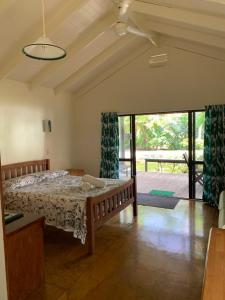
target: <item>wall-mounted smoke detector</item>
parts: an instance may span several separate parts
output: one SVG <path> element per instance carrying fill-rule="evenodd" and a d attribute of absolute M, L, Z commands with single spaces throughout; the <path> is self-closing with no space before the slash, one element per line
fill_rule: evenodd
<path fill-rule="evenodd" d="M 165 65 L 168 61 L 168 55 L 166 54 L 159 54 L 155 55 L 152 55 L 149 59 L 149 63 L 150 67 L 160 67 Z"/>

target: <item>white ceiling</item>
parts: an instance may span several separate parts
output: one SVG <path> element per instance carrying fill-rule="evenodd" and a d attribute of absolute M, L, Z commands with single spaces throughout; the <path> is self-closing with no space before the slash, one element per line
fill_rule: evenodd
<path fill-rule="evenodd" d="M 34 41 L 40 36 L 42 31 L 41 22 L 41 0 L 0 0 L 0 35 L 1 39 L 0 56 L 0 79 L 9 78 L 27 83 L 33 88 L 42 85 L 52 88 L 57 92 L 74 92 L 78 94 L 86 88 L 93 86 L 92 81 L 104 80 L 104 76 L 108 77 L 110 67 L 116 70 L 116 65 L 120 66 L 123 61 L 129 57 L 136 59 L 132 52 L 145 47 L 153 47 L 150 43 L 142 38 L 131 35 L 120 38 L 115 34 L 112 27 L 117 18 L 117 8 L 113 0 L 46 0 L 46 19 L 48 36 L 58 44 L 66 49 L 68 54 L 64 60 L 52 62 L 46 62 L 33 60 L 24 56 L 21 51 L 23 46 Z M 130 19 L 139 27 L 148 32 L 155 31 L 158 37 L 157 41 L 162 43 L 170 37 L 174 39 L 184 40 L 186 49 L 198 45 L 198 53 L 202 51 L 205 56 L 206 46 L 209 51 L 214 51 L 213 55 L 220 59 L 225 49 L 225 0 L 133 0 L 129 12 Z"/>

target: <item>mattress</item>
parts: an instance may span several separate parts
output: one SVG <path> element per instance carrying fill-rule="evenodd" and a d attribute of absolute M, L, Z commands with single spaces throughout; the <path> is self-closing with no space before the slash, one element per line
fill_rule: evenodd
<path fill-rule="evenodd" d="M 54 226 L 63 230 L 73 232 L 73 237 L 80 239 L 84 245 L 87 232 L 86 223 L 86 201 L 87 197 L 94 197 L 102 194 L 124 184 L 127 181 L 121 180 L 107 179 L 103 179 L 107 185 L 103 188 L 93 188 L 87 192 L 83 192 L 81 188 L 82 177 L 65 175 L 65 173 L 61 176 L 55 177 L 47 176 L 38 176 L 38 172 L 34 174 L 34 180 L 32 175 L 23 176 L 26 183 L 25 185 L 18 184 L 12 187 L 8 187 L 7 180 L 5 185 L 6 187 L 4 192 L 6 209 L 44 216 L 46 224 Z"/>

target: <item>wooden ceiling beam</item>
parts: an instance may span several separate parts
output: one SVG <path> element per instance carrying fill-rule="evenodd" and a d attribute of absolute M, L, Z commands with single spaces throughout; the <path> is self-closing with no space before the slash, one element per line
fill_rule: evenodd
<path fill-rule="evenodd" d="M 171 37 L 173 37 L 185 40 L 191 42 L 193 42 L 208 46 L 210 46 L 218 48 L 225 49 L 225 38 L 223 38 L 219 36 L 210 34 L 206 32 L 202 32 L 192 29 L 181 27 L 179 27 L 173 24 L 163 23 L 165 22 L 159 22 L 156 20 L 144 20 L 141 18 L 135 17 L 136 21 L 138 25 L 146 31 L 154 31 L 161 34 Z"/>
<path fill-rule="evenodd" d="M 200 12 L 187 10 L 179 8 L 169 7 L 142 2 L 138 1 L 133 1 L 131 7 L 131 11 L 147 16 L 153 20 L 155 20 L 169 23 L 170 24 L 174 24 L 178 26 L 193 29 L 200 31 L 218 35 L 225 36 L 225 22 L 224 18 L 219 16 L 206 14 Z"/>
<path fill-rule="evenodd" d="M 212 1 L 192 0 L 145 0 L 146 3 L 154 4 L 159 6 L 163 6 L 167 7 L 176 8 L 186 9 L 191 11 L 195 11 L 203 13 L 206 13 L 210 15 L 224 16 L 225 14 L 225 3 L 221 1 Z"/>
<path fill-rule="evenodd" d="M 80 69 L 74 73 L 65 80 L 58 85 L 55 89 L 56 94 L 59 93 L 66 91 L 73 83 L 79 81 L 83 78 L 88 74 L 96 69 L 96 68 L 104 63 L 125 47 L 127 46 L 136 39 L 137 39 L 137 37 L 131 36 L 127 36 L 125 37 L 119 38 L 114 44 L 109 47 L 105 49 L 89 62 L 86 64 Z"/>
<path fill-rule="evenodd" d="M 78 88 L 73 91 L 73 96 L 77 99 L 88 93 L 93 89 L 100 85 L 101 83 L 115 75 L 117 73 L 128 65 L 133 62 L 141 56 L 143 55 L 151 49 L 152 49 L 152 45 L 147 41 L 144 38 L 143 41 L 139 43 L 138 42 L 136 46 L 130 53 L 130 54 L 125 56 L 110 68 L 108 68 L 97 76 L 93 76 L 91 80 L 89 80 L 83 84 L 84 85 Z"/>

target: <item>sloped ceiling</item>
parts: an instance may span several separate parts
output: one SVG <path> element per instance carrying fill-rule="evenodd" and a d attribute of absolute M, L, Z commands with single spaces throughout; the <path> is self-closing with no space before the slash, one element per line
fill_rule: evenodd
<path fill-rule="evenodd" d="M 116 71 L 116 66 L 121 67 L 124 60 L 135 59 L 134 52 L 141 51 L 152 46 L 150 42 L 142 38 L 131 35 L 119 38 L 114 32 L 113 27 L 117 19 L 117 5 L 111 0 L 45 0 L 46 8 L 47 33 L 49 37 L 62 47 L 66 48 L 68 54 L 66 58 L 60 61 L 50 62 L 36 61 L 24 56 L 21 51 L 23 46 L 36 40 L 42 34 L 41 11 L 41 0 L 0 0 L 0 35 L 1 39 L 0 56 L 0 79 L 8 78 L 24 82 L 32 88 L 42 85 L 52 88 L 57 92 L 70 92 L 78 94 L 86 85 L 91 87 L 91 83 L 99 78 L 104 81 L 104 74 L 108 77 L 110 67 Z M 225 0 L 133 0 L 129 10 L 130 22 L 147 32 L 156 32 L 158 45 L 169 44 L 177 47 L 177 40 L 185 42 L 182 46 L 191 51 L 196 50 L 204 55 L 209 55 L 221 60 L 225 60 L 223 53 L 225 48 Z M 211 53 L 206 53 L 206 48 Z M 171 38 L 170 43 L 167 38 Z"/>

